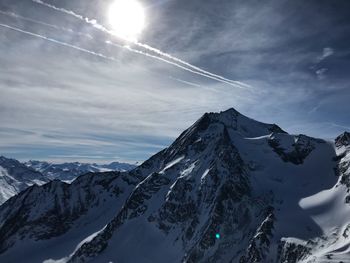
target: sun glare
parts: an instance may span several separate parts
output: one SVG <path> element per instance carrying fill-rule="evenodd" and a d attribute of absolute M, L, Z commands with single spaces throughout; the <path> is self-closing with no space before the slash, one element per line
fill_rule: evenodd
<path fill-rule="evenodd" d="M 136 40 L 142 31 L 145 27 L 145 14 L 144 9 L 140 2 L 136 0 L 115 0 L 110 7 L 108 13 L 109 22 L 111 26 L 114 33 L 119 36 L 131 40 Z"/>

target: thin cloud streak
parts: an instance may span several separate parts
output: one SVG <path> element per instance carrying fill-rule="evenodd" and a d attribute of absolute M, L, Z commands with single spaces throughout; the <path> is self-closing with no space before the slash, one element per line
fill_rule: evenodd
<path fill-rule="evenodd" d="M 198 75 L 214 80 L 236 87 L 241 88 L 240 86 L 234 85 L 230 82 L 228 82 L 224 80 L 219 79 L 215 77 L 209 76 L 205 74 L 191 69 L 183 66 L 174 62 L 167 60 L 161 57 L 156 56 L 142 51 L 134 49 L 129 46 L 124 46 L 117 44 L 114 43 L 110 41 L 105 41 L 106 44 L 109 44 L 113 46 L 120 47 L 124 48 L 134 53 L 135 53 L 151 58 L 161 61 L 168 64 L 172 65 L 189 72 L 194 74 Z"/>
<path fill-rule="evenodd" d="M 25 17 L 20 15 L 13 12 L 8 12 L 0 10 L 0 14 L 1 14 L 15 18 L 30 22 L 36 24 L 46 26 L 55 29 L 65 31 L 69 33 L 73 33 L 90 38 L 91 40 L 92 38 L 92 36 L 91 35 L 79 32 L 73 31 L 73 29 L 64 27 L 58 26 L 41 21 Z"/>
<path fill-rule="evenodd" d="M 225 82 L 226 83 L 231 83 L 236 85 L 242 88 L 251 88 L 251 86 L 241 82 L 228 79 L 221 76 L 204 70 L 187 62 L 175 57 L 171 55 L 154 48 L 148 45 L 137 42 L 133 44 L 135 44 L 139 46 L 154 52 L 162 56 L 164 56 L 175 61 L 176 61 L 202 73 L 210 76 L 214 78 L 215 79 L 219 79 Z"/>
<path fill-rule="evenodd" d="M 171 76 L 169 78 L 184 84 L 195 87 L 200 87 L 198 88 L 202 87 L 201 85 L 191 82 L 183 80 L 178 78 L 175 78 Z"/>
<path fill-rule="evenodd" d="M 118 61 L 115 58 L 104 55 L 100 53 L 99 53 L 83 48 L 64 42 L 48 37 L 38 34 L 34 33 L 15 27 L 5 24 L 0 23 L 0 26 L 5 28 L 9 29 L 28 35 L 38 38 L 57 44 L 75 49 L 79 51 L 84 52 L 91 55 L 110 60 L 114 61 Z"/>
<path fill-rule="evenodd" d="M 40 0 L 32 0 L 32 2 L 45 6 L 52 9 L 72 16 L 91 25 L 97 29 L 103 32 L 115 37 L 115 36 L 132 43 L 147 50 L 151 51 L 159 55 L 166 57 L 179 63 L 184 65 L 193 70 L 189 72 L 195 73 L 193 72 L 198 71 L 196 74 L 224 83 L 228 84 L 235 87 L 244 88 L 251 88 L 251 86 L 241 82 L 232 80 L 224 77 L 204 70 L 187 62 L 173 56 L 158 49 L 152 47 L 146 44 L 140 43 L 136 41 L 132 41 L 125 37 L 116 34 L 112 31 L 109 30 L 102 25 L 98 23 L 95 19 L 91 19 L 83 16 L 72 11 L 64 8 L 60 8 L 50 4 L 44 2 Z M 186 67 L 182 66 L 183 70 Z"/>

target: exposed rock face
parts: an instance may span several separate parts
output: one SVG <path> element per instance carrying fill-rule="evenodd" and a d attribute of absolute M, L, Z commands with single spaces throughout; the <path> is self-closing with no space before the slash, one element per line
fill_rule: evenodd
<path fill-rule="evenodd" d="M 0 262 L 19 262 L 28 255 L 28 251 L 35 255 L 30 262 L 42 262 L 51 258 L 65 262 L 97 262 L 190 263 L 222 262 L 239 263 L 262 262 L 298 262 L 311 259 L 319 262 L 345 240 L 348 232 L 342 228 L 349 224 L 336 220 L 329 225 L 323 225 L 326 204 L 342 200 L 335 208 L 344 207 L 339 218 L 345 218 L 350 211 L 342 198 L 346 195 L 345 185 L 336 187 L 337 179 L 334 175 L 334 168 L 347 160 L 346 153 L 339 160 L 332 144 L 303 135 L 289 135 L 276 125 L 257 122 L 232 109 L 219 113 L 207 113 L 177 138 L 172 145 L 158 153 L 131 172 L 91 173 L 80 177 L 71 184 L 54 181 L 44 186 L 30 188 L 0 207 Z M 70 243 L 63 247 L 56 246 L 63 241 Z M 334 252 L 336 258 L 341 258 L 341 253 Z M 27 248 L 20 255 L 21 245 Z M 41 251 L 41 247 L 56 249 Z M 344 171 L 340 169 L 340 177 L 344 176 Z M 340 229 L 336 234 L 332 232 L 335 228 Z M 327 241 L 333 246 L 324 246 Z M 339 210 L 331 210 L 332 215 Z M 312 217 L 317 210 L 317 218 Z M 321 217 L 321 223 L 315 223 Z"/>
<path fill-rule="evenodd" d="M 350 133 L 348 132 L 344 132 L 344 133 L 338 136 L 335 140 L 335 145 L 338 147 L 345 146 L 349 146 L 350 144 Z"/>
<path fill-rule="evenodd" d="M 266 254 L 269 253 L 271 240 L 270 240 L 273 236 L 273 229 L 275 217 L 273 211 L 273 207 L 268 207 L 266 210 L 266 217 L 259 227 L 258 227 L 256 232 L 254 236 L 251 240 L 245 254 L 240 259 L 239 263 L 254 262 L 262 262 L 266 261 Z"/>
<path fill-rule="evenodd" d="M 311 249 L 308 247 L 302 244 L 295 243 L 287 240 L 283 240 L 280 242 L 279 249 L 279 255 L 278 262 L 285 263 L 295 263 L 299 262 L 307 257 L 310 253 Z"/>
<path fill-rule="evenodd" d="M 269 144 L 280 157 L 286 162 L 290 162 L 296 164 L 302 164 L 307 157 L 315 148 L 317 143 L 324 143 L 324 141 L 317 139 L 312 138 L 304 135 L 298 135 L 293 138 L 288 135 L 282 134 L 272 134 L 269 140 Z M 289 141 L 284 139 L 289 136 Z M 284 144 L 281 143 L 283 140 Z"/>
<path fill-rule="evenodd" d="M 346 132 L 344 132 L 344 133 L 338 136 L 335 140 L 335 145 L 338 151 L 338 155 L 336 159 L 335 159 L 338 163 L 336 170 L 337 174 L 341 177 L 340 183 L 346 186 L 348 190 L 349 193 L 350 191 L 350 133 Z M 350 203 L 350 195 L 347 195 L 345 199 L 345 203 Z"/>

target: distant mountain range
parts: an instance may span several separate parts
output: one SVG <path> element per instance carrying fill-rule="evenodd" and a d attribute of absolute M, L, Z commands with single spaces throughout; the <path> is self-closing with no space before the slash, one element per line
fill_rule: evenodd
<path fill-rule="evenodd" d="M 70 184 L 58 180 L 54 180 L 41 186 L 33 185 L 0 206 L 0 262 L 64 262 L 183 263 L 219 263 L 245 263 L 350 262 L 350 133 L 344 133 L 331 142 L 303 135 L 290 135 L 276 125 L 257 122 L 231 109 L 221 113 L 206 113 L 194 124 L 182 133 L 172 144 L 129 172 L 88 173 L 79 177 Z"/>
<path fill-rule="evenodd" d="M 38 161 L 34 161 L 32 160 L 25 163 L 26 166 L 35 170 L 41 173 L 46 176 L 51 180 L 56 179 L 67 182 L 70 182 L 80 175 L 90 172 L 96 172 L 119 171 L 128 171 L 136 167 L 136 165 L 125 163 L 114 162 L 107 164 L 85 163 L 74 162 L 68 163 L 62 163 L 58 164 L 46 162 Z"/>
<path fill-rule="evenodd" d="M 91 172 L 120 171 L 127 171 L 136 167 L 136 165 L 125 163 L 113 162 L 109 164 L 92 164 L 75 162 L 58 164 L 38 161 L 31 161 L 24 163 L 22 163 L 14 159 L 10 159 L 2 156 L 0 156 L 0 204 L 1 204 L 11 197 L 17 194 L 33 184 L 41 185 L 55 179 L 70 183 L 77 177 L 83 174 Z"/>

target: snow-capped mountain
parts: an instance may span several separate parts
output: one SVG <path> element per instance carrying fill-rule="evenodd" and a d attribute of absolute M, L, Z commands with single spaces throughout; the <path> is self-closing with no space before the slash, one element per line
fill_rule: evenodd
<path fill-rule="evenodd" d="M 220 113 L 207 113 L 178 137 L 172 145 L 155 155 L 138 167 L 129 172 L 89 173 L 68 184 L 56 180 L 42 186 L 32 186 L 0 207 L 0 262 L 121 262 L 125 263 L 140 262 L 144 263 L 217 262 L 243 263 L 254 262 L 350 262 L 350 146 L 350 133 L 343 133 L 333 143 L 303 135 L 290 135 L 274 124 L 265 124 L 248 118 L 232 109 Z"/>
<path fill-rule="evenodd" d="M 0 156 L 0 204 L 4 203 L 8 199 L 13 196 L 17 194 L 28 187 L 34 184 L 42 185 L 50 180 L 40 173 L 26 166 L 18 161 L 13 159 L 9 159 L 2 156 Z"/>
<path fill-rule="evenodd" d="M 127 171 L 136 167 L 135 165 L 126 163 L 113 162 L 109 164 L 98 164 L 78 163 L 80 162 L 56 164 L 38 161 L 31 161 L 24 163 L 22 163 L 14 159 L 11 159 L 0 156 L 0 205 L 6 201 L 6 200 L 22 191 L 33 184 L 41 185 L 55 179 L 70 183 L 76 178 L 81 175 L 91 172 L 123 171 Z"/>
<path fill-rule="evenodd" d="M 70 182 L 80 175 L 90 172 L 96 172 L 119 171 L 129 171 L 137 166 L 132 164 L 126 163 L 114 162 L 107 164 L 85 163 L 74 162 L 68 163 L 58 163 L 60 164 L 46 162 L 42 161 L 31 160 L 25 163 L 29 167 L 41 173 L 51 179 L 51 180 L 56 179 L 67 182 Z"/>

